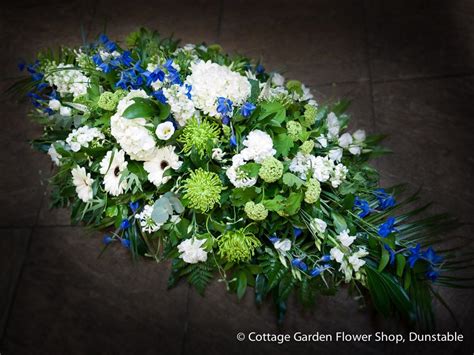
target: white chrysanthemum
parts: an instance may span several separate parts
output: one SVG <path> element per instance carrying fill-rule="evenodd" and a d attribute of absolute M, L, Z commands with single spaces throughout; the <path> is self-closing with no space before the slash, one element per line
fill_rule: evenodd
<path fill-rule="evenodd" d="M 335 188 L 339 187 L 345 180 L 347 176 L 348 170 L 343 164 L 340 164 L 336 165 L 331 173 L 331 185 Z"/>
<path fill-rule="evenodd" d="M 191 64 L 190 68 L 192 73 L 186 79 L 186 83 L 192 86 L 192 100 L 196 108 L 200 109 L 206 114 L 213 117 L 217 117 L 219 115 L 216 110 L 217 107 L 216 102 L 218 97 L 224 97 L 231 100 L 235 106 L 239 106 L 243 104 L 250 95 L 251 91 L 251 86 L 247 78 L 233 71 L 229 68 L 209 61 L 200 61 Z"/>
<path fill-rule="evenodd" d="M 149 123 L 143 118 L 126 119 L 122 117 L 123 113 L 130 105 L 134 103 L 133 98 L 139 97 L 142 98 L 149 98 L 145 91 L 141 90 L 132 90 L 126 97 L 119 101 L 117 108 L 117 112 L 111 117 L 111 133 L 125 152 L 129 155 L 131 159 L 141 161 L 149 160 L 153 157 L 156 146 L 155 140 L 152 133 L 148 128 L 152 129 L 153 125 Z"/>
<path fill-rule="evenodd" d="M 253 160 L 258 163 L 262 162 L 264 159 L 275 155 L 276 151 L 273 147 L 273 142 L 270 136 L 266 133 L 260 130 L 252 130 L 243 142 L 243 145 L 247 147 L 240 152 L 242 156 L 246 161 Z"/>
<path fill-rule="evenodd" d="M 104 140 L 105 138 L 104 134 L 97 128 L 93 127 L 92 128 L 88 126 L 84 126 L 77 129 L 73 129 L 66 139 L 67 144 L 69 145 L 72 151 L 77 152 L 83 147 L 88 148 L 90 143 L 95 139 L 100 140 Z"/>
<path fill-rule="evenodd" d="M 148 161 L 144 162 L 144 168 L 148 173 L 148 180 L 157 186 L 166 183 L 170 178 L 169 176 L 163 177 L 166 170 L 170 169 L 176 170 L 180 168 L 182 164 L 182 161 L 179 161 L 179 156 L 174 152 L 176 147 L 171 145 L 156 149 L 153 157 Z"/>
<path fill-rule="evenodd" d="M 342 231 L 341 231 L 337 237 L 337 238 L 341 243 L 343 246 L 348 247 L 353 243 L 356 238 L 355 236 L 351 236 L 349 235 L 349 231 L 350 230 L 346 229 Z"/>
<path fill-rule="evenodd" d="M 256 184 L 258 178 L 253 178 L 248 176 L 245 172 L 239 168 L 246 163 L 246 162 L 242 154 L 237 154 L 232 157 L 233 164 L 226 170 L 226 174 L 230 181 L 235 187 L 239 188 L 243 188 L 250 187 Z"/>
<path fill-rule="evenodd" d="M 169 105 L 170 105 L 171 111 L 174 117 L 180 126 L 184 126 L 186 123 L 186 121 L 193 117 L 196 113 L 193 101 L 187 97 L 188 88 L 184 85 L 172 85 L 168 88 L 164 88 L 163 93 L 166 98 Z"/>
<path fill-rule="evenodd" d="M 45 76 L 45 80 L 52 86 L 54 85 L 56 87 L 56 91 L 62 96 L 69 94 L 71 94 L 76 98 L 80 96 L 85 95 L 90 84 L 90 79 L 86 76 L 79 70 L 75 69 L 72 64 L 67 64 L 60 63 L 57 67 L 53 68 L 51 72 Z"/>
<path fill-rule="evenodd" d="M 158 231 L 161 227 L 163 225 L 157 223 L 152 219 L 153 205 L 145 205 L 142 211 L 134 216 L 137 220 L 138 218 L 142 231 L 149 233 L 152 233 Z"/>
<path fill-rule="evenodd" d="M 123 178 L 123 172 L 127 167 L 128 164 L 125 159 L 125 152 L 122 150 L 118 151 L 116 150 L 112 150 L 107 152 L 107 153 L 100 163 L 100 173 L 104 175 L 104 179 L 103 182 L 105 191 L 114 196 L 117 196 L 121 194 L 125 191 L 127 187 L 127 182 L 121 178 Z"/>
<path fill-rule="evenodd" d="M 87 173 L 84 167 L 77 166 L 72 169 L 71 173 L 73 178 L 73 184 L 76 188 L 76 192 L 79 198 L 84 202 L 89 202 L 93 197 L 92 183 L 95 181 L 91 178 L 90 173 Z"/>
<path fill-rule="evenodd" d="M 194 264 L 199 262 L 203 262 L 207 261 L 207 253 L 202 246 L 203 246 L 206 241 L 205 239 L 199 239 L 192 238 L 182 241 L 178 246 L 178 250 L 180 253 L 180 258 L 187 263 Z"/>
<path fill-rule="evenodd" d="M 155 131 L 155 133 L 160 140 L 167 140 L 171 138 L 175 131 L 175 129 L 173 123 L 169 121 L 167 121 L 157 125 L 157 127 Z"/>

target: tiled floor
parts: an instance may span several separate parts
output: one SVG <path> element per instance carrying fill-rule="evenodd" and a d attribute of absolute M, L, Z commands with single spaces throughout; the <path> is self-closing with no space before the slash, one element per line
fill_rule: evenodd
<path fill-rule="evenodd" d="M 396 154 L 375 161 L 385 185 L 405 180 L 414 188 L 421 185 L 424 199 L 436 201 L 435 210 L 451 212 L 468 224 L 461 231 L 472 245 L 474 146 L 472 138 L 474 110 L 474 5 L 470 0 L 446 1 L 405 0 L 401 1 L 282 1 L 216 1 L 70 1 L 46 0 L 14 2 L 1 10 L 0 33 L 0 89 L 6 89 L 16 74 L 16 62 L 21 57 L 29 58 L 42 47 L 82 43 L 81 31 L 96 34 L 106 28 L 111 37 L 121 39 L 130 31 L 140 26 L 153 27 L 167 35 L 172 33 L 186 42 L 219 42 L 226 50 L 262 58 L 268 69 L 281 71 L 310 85 L 320 101 L 344 96 L 352 99 L 353 125 L 374 132 L 390 133 L 386 143 Z M 46 181 L 50 173 L 49 159 L 31 150 L 27 142 L 41 131 L 25 117 L 27 106 L 3 97 L 1 101 L 0 160 L 1 211 L 0 220 L 0 354 L 202 354 L 243 353 L 257 354 L 312 353 L 395 354 L 403 351 L 415 353 L 471 354 L 474 343 L 471 318 L 474 314 L 473 291 L 442 291 L 452 305 L 467 340 L 461 344 L 408 344 L 401 346 L 382 343 L 295 343 L 283 345 L 264 343 L 236 342 L 237 331 L 282 332 L 318 332 L 345 331 L 361 333 L 381 330 L 395 332 L 400 329 L 397 324 L 357 309 L 356 304 L 343 289 L 335 298 L 322 298 L 314 312 L 303 311 L 292 300 L 285 324 L 278 328 L 270 305 L 257 309 L 250 293 L 239 303 L 216 282 L 207 291 L 204 299 L 183 283 L 173 290 L 166 290 L 168 266 L 144 261 L 133 264 L 122 248 L 113 249 L 99 258 L 101 234 L 91 234 L 81 227 L 70 226 L 67 210 L 49 211 Z M 455 330 L 455 325 L 445 310 L 436 305 L 440 329 Z"/>

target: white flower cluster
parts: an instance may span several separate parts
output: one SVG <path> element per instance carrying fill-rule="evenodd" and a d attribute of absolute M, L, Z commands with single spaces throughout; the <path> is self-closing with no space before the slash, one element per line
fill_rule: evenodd
<path fill-rule="evenodd" d="M 187 263 L 194 264 L 199 262 L 203 262 L 207 261 L 207 253 L 204 249 L 203 246 L 206 241 L 205 239 L 199 239 L 192 238 L 182 241 L 178 246 L 178 250 L 180 253 L 180 258 Z"/>
<path fill-rule="evenodd" d="M 140 213 L 136 214 L 135 217 L 139 221 L 141 228 L 143 232 L 152 233 L 158 231 L 161 227 L 163 225 L 157 223 L 152 219 L 153 205 L 145 205 L 143 209 Z"/>
<path fill-rule="evenodd" d="M 233 185 L 240 188 L 253 186 L 257 182 L 256 178 L 247 177 L 247 174 L 240 169 L 241 166 L 252 160 L 260 164 L 264 159 L 275 155 L 276 151 L 273 147 L 273 142 L 270 136 L 266 133 L 260 130 L 253 130 L 248 134 L 247 138 L 242 142 L 245 147 L 240 153 L 233 156 L 232 159 L 232 166 L 227 169 L 226 174 Z"/>
<path fill-rule="evenodd" d="M 306 180 L 308 172 L 310 172 L 312 177 L 314 177 L 321 182 L 325 182 L 330 181 L 332 186 L 336 189 L 345 180 L 348 172 L 348 169 L 342 164 L 335 164 L 333 160 L 331 160 L 329 156 L 324 157 L 298 152 L 291 162 L 289 168 L 290 171 L 298 174 L 301 179 Z"/>
<path fill-rule="evenodd" d="M 357 237 L 349 235 L 349 230 L 346 229 L 339 233 L 337 239 L 340 243 L 340 245 L 332 248 L 330 251 L 331 258 L 340 264 L 340 269 L 345 275 L 345 283 L 349 282 L 353 277 L 353 273 L 355 273 L 356 278 L 361 277 L 358 273 L 360 269 L 366 262 L 362 258 L 369 254 L 365 249 L 359 248 L 356 252 L 352 252 L 350 247 Z"/>
<path fill-rule="evenodd" d="M 251 91 L 251 86 L 247 78 L 233 71 L 229 68 L 210 61 L 200 61 L 191 64 L 190 68 L 192 73 L 186 79 L 186 83 L 192 86 L 192 99 L 194 106 L 201 110 L 206 114 L 213 117 L 218 117 L 216 102 L 218 97 L 224 97 L 231 100 L 235 106 L 242 105 L 250 95 Z"/>
<path fill-rule="evenodd" d="M 152 133 L 149 129 L 154 128 L 143 118 L 126 119 L 122 116 L 124 112 L 130 105 L 134 103 L 133 98 L 139 97 L 142 98 L 148 98 L 148 96 L 144 90 L 132 90 L 126 97 L 119 101 L 116 113 L 111 118 L 111 133 L 125 152 L 129 155 L 132 160 L 143 161 L 151 159 L 155 153 L 156 143 Z"/>
<path fill-rule="evenodd" d="M 122 150 L 118 151 L 116 150 L 112 150 L 107 152 L 100 164 L 100 173 L 104 175 L 104 178 L 103 182 L 105 191 L 109 193 L 114 196 L 117 196 L 123 193 L 127 188 L 127 182 L 123 178 L 123 172 L 127 167 L 128 164 L 125 159 L 125 152 Z"/>
<path fill-rule="evenodd" d="M 90 84 L 90 79 L 86 76 L 79 70 L 75 69 L 72 64 L 66 64 L 60 63 L 57 67 L 52 70 L 52 72 L 46 75 L 45 79 L 50 85 L 54 85 L 56 87 L 56 91 L 62 96 L 64 96 L 68 94 L 72 94 L 74 98 L 76 98 L 86 94 L 88 88 Z"/>
<path fill-rule="evenodd" d="M 90 143 L 95 139 L 100 140 L 104 140 L 105 138 L 104 134 L 97 128 L 93 127 L 86 126 L 82 126 L 81 128 L 75 129 L 70 133 L 66 139 L 66 142 L 69 146 L 73 152 L 77 152 L 83 147 L 88 148 Z"/>
<path fill-rule="evenodd" d="M 180 126 L 184 126 L 188 120 L 194 116 L 197 112 L 195 108 L 192 100 L 188 98 L 187 94 L 188 88 L 184 85 L 180 86 L 175 84 L 163 89 L 163 93 L 166 98 L 169 105 L 170 105 L 172 114 Z"/>

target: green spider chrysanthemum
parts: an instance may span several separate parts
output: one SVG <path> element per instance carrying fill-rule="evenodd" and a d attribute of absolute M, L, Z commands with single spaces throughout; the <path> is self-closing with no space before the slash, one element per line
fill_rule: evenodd
<path fill-rule="evenodd" d="M 305 192 L 304 201 L 309 204 L 312 204 L 318 201 L 319 197 L 320 197 L 321 189 L 320 182 L 315 178 L 311 178 L 306 184 L 307 188 Z"/>
<path fill-rule="evenodd" d="M 315 121 L 317 113 L 317 107 L 313 105 L 307 104 L 303 107 L 305 108 L 304 115 L 304 125 L 307 127 L 309 127 L 313 125 Z"/>
<path fill-rule="evenodd" d="M 300 146 L 300 151 L 304 154 L 311 154 L 312 150 L 313 150 L 315 145 L 314 141 L 310 140 L 306 141 Z"/>
<path fill-rule="evenodd" d="M 259 203 L 256 204 L 252 201 L 250 201 L 245 204 L 244 209 L 244 210 L 249 218 L 256 221 L 261 221 L 267 218 L 268 214 L 268 211 L 263 204 Z"/>
<path fill-rule="evenodd" d="M 178 141 L 184 144 L 183 152 L 188 153 L 194 148 L 202 159 L 205 155 L 209 146 L 209 141 L 213 145 L 215 145 L 219 139 L 220 128 L 217 124 L 203 119 L 199 121 L 197 118 L 193 118 L 188 121 L 183 129 L 182 133 L 178 139 Z"/>
<path fill-rule="evenodd" d="M 236 263 L 249 261 L 255 252 L 255 249 L 261 246 L 261 242 L 251 233 L 246 232 L 244 228 L 237 230 L 230 230 L 224 233 L 218 240 L 218 247 L 219 249 L 218 254 L 229 262 L 234 262 Z"/>
<path fill-rule="evenodd" d="M 101 94 L 97 103 L 98 107 L 104 110 L 109 111 L 114 111 L 117 106 L 119 100 L 117 96 L 113 93 L 108 91 L 106 91 Z"/>
<path fill-rule="evenodd" d="M 219 202 L 220 198 L 220 194 L 223 189 L 223 185 L 217 174 L 212 172 L 206 171 L 201 168 L 192 171 L 189 178 L 184 181 L 184 198 L 188 200 L 189 204 L 188 206 L 202 212 L 206 212 L 214 207 L 215 204 Z"/>
<path fill-rule="evenodd" d="M 271 183 L 276 181 L 282 176 L 283 172 L 283 164 L 274 157 L 269 157 L 263 161 L 259 171 L 259 176 L 266 182 Z"/>
<path fill-rule="evenodd" d="M 298 140 L 300 137 L 303 129 L 301 124 L 299 122 L 295 121 L 288 121 L 286 125 L 288 136 L 294 141 Z"/>

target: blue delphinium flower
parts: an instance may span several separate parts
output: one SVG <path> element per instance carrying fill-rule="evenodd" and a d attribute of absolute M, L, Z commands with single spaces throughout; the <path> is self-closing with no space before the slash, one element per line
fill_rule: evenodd
<path fill-rule="evenodd" d="M 99 37 L 99 41 L 105 48 L 108 52 L 112 52 L 116 50 L 117 49 L 117 45 L 112 41 L 104 34 L 101 34 Z"/>
<path fill-rule="evenodd" d="M 230 145 L 233 147 L 237 147 L 237 142 L 236 137 L 233 133 L 230 139 Z"/>
<path fill-rule="evenodd" d="M 293 228 L 293 233 L 295 237 L 296 238 L 297 238 L 302 234 L 302 230 L 300 228 L 294 227 Z"/>
<path fill-rule="evenodd" d="M 120 225 L 120 229 L 125 230 L 129 228 L 130 227 L 130 223 L 128 219 L 123 219 Z"/>
<path fill-rule="evenodd" d="M 439 271 L 435 268 L 431 266 L 430 266 L 425 274 L 428 279 L 433 282 L 436 281 L 439 275 Z"/>
<path fill-rule="evenodd" d="M 192 95 L 191 93 L 192 89 L 192 85 L 186 84 L 185 85 L 186 91 L 185 93 L 186 97 L 190 100 L 192 99 Z"/>
<path fill-rule="evenodd" d="M 103 238 L 103 243 L 106 245 L 110 244 L 113 240 L 113 238 L 108 235 L 105 235 Z"/>
<path fill-rule="evenodd" d="M 168 59 L 163 66 L 166 69 L 168 73 L 167 79 L 173 84 L 181 85 L 182 83 L 179 72 L 178 72 L 176 68 L 173 67 L 173 61 L 172 59 Z"/>
<path fill-rule="evenodd" d="M 329 262 L 331 260 L 331 256 L 328 254 L 324 255 L 323 255 L 320 260 L 320 261 L 325 262 Z"/>
<path fill-rule="evenodd" d="M 360 209 L 362 211 L 357 215 L 361 218 L 363 218 L 370 214 L 371 210 L 371 209 L 368 202 L 367 201 L 362 199 L 357 196 L 354 201 L 354 207 L 356 207 Z"/>
<path fill-rule="evenodd" d="M 123 65 L 127 67 L 131 65 L 133 61 L 132 57 L 131 56 L 131 52 L 129 51 L 125 51 L 120 55 L 122 56 L 118 57 L 118 61 Z"/>
<path fill-rule="evenodd" d="M 129 206 L 132 211 L 132 213 L 134 213 L 138 210 L 140 203 L 139 205 L 139 201 L 134 201 L 136 202 L 131 202 L 130 201 Z"/>
<path fill-rule="evenodd" d="M 162 69 L 158 67 L 158 68 L 151 72 L 147 70 L 143 72 L 143 76 L 145 77 L 146 81 L 146 85 L 149 86 L 153 83 L 159 80 L 159 81 L 163 82 L 165 78 L 165 73 Z"/>
<path fill-rule="evenodd" d="M 222 115 L 222 120 L 221 120 L 224 125 L 229 125 L 230 123 L 230 117 L 226 115 L 224 115 L 223 117 Z"/>
<path fill-rule="evenodd" d="M 416 262 L 422 257 L 421 252 L 421 248 L 420 244 L 418 244 L 414 247 L 409 248 L 409 252 L 410 254 L 408 258 L 408 263 L 411 269 L 412 268 L 413 268 Z"/>
<path fill-rule="evenodd" d="M 323 270 L 324 269 L 319 268 L 315 268 L 313 269 L 309 272 L 309 273 L 311 277 L 315 277 L 320 275 Z"/>
<path fill-rule="evenodd" d="M 256 109 L 256 107 L 253 103 L 247 102 L 245 102 L 243 106 L 241 108 L 241 112 L 242 116 L 246 117 L 250 117 L 255 109 Z"/>
<path fill-rule="evenodd" d="M 224 116 L 231 112 L 232 112 L 232 108 L 233 102 L 229 99 L 222 97 L 218 97 L 217 102 L 217 107 L 216 111 L 222 115 Z"/>
<path fill-rule="evenodd" d="M 128 239 L 122 238 L 121 241 L 122 246 L 128 249 L 130 248 L 130 240 Z"/>
<path fill-rule="evenodd" d="M 153 95 L 157 100 L 164 104 L 168 103 L 167 102 L 167 99 L 164 94 L 162 89 L 159 90 L 154 92 Z"/>
<path fill-rule="evenodd" d="M 431 264 L 434 265 L 440 264 L 443 260 L 443 258 L 435 253 L 436 252 L 430 246 L 427 250 L 422 253 L 423 258 Z"/>
<path fill-rule="evenodd" d="M 393 249 L 388 245 L 386 244 L 384 244 L 384 248 L 389 252 L 389 261 L 390 265 L 393 265 L 395 261 L 395 253 Z"/>
<path fill-rule="evenodd" d="M 398 231 L 397 230 L 394 226 L 395 222 L 395 218 L 393 217 L 389 217 L 386 222 L 385 222 L 379 226 L 378 234 L 382 237 L 384 238 L 388 236 L 390 233 Z"/>
<path fill-rule="evenodd" d="M 129 86 L 132 89 L 137 89 L 141 87 L 146 82 L 141 74 L 145 71 L 140 67 L 140 62 L 137 62 L 132 68 L 122 71 L 120 75 L 120 79 L 115 85 L 125 90 L 127 90 Z"/>
<path fill-rule="evenodd" d="M 296 258 L 292 260 L 292 265 L 298 268 L 303 271 L 307 271 L 308 267 L 307 266 L 301 259 L 297 258 Z"/>
<path fill-rule="evenodd" d="M 263 74 L 265 71 L 265 69 L 263 65 L 259 64 L 255 67 L 257 68 L 255 69 L 257 74 Z"/>
<path fill-rule="evenodd" d="M 396 202 L 393 196 L 392 195 L 387 193 L 383 188 L 379 188 L 374 191 L 374 195 L 375 195 L 379 203 L 378 208 L 382 210 L 385 210 L 391 207 L 395 206 Z"/>

